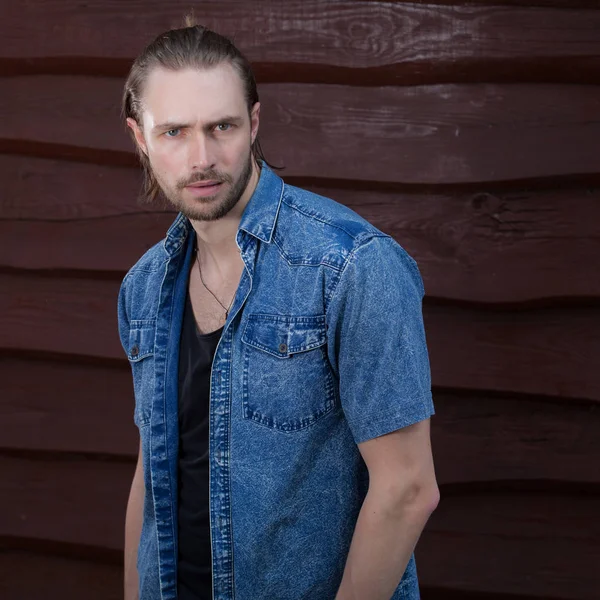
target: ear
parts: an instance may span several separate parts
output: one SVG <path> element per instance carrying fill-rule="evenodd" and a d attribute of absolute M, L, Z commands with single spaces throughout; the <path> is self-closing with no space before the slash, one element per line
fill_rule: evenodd
<path fill-rule="evenodd" d="M 260 102 L 256 102 L 253 107 L 250 115 L 251 121 L 251 143 L 255 143 L 254 142 L 258 133 L 259 125 Z"/>
<path fill-rule="evenodd" d="M 143 133 L 137 122 L 132 118 L 128 117 L 126 120 L 127 125 L 132 131 L 135 140 L 138 146 L 142 152 L 146 155 L 148 154 L 146 145 Z"/>

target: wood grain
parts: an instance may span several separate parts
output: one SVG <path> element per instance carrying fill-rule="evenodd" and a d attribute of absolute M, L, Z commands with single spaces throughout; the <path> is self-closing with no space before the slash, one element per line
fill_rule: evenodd
<path fill-rule="evenodd" d="M 40 460 L 0 456 L 0 470 L 3 475 L 0 481 L 0 494 L 2 509 L 0 516 L 0 535 L 27 538 L 32 540 L 55 541 L 70 544 L 77 544 L 112 550 L 122 550 L 126 504 L 136 463 L 111 462 L 84 460 L 75 458 L 62 460 Z"/>
<path fill-rule="evenodd" d="M 89 600 L 121 600 L 123 596 L 123 571 L 120 566 L 100 563 L 88 560 L 79 560 L 73 557 L 64 557 L 41 553 L 15 550 L 2 550 L 0 554 L 0 566 L 2 573 L 0 580 L 0 596 L 4 600 L 64 600 L 68 597 Z"/>
<path fill-rule="evenodd" d="M 109 455 L 135 459 L 138 451 L 138 431 L 133 422 L 134 402 L 131 372 L 128 365 L 110 366 L 53 360 L 0 357 L 0 379 L 2 386 L 0 397 L 0 446 L 5 449 L 27 451 L 68 452 Z"/>
<path fill-rule="evenodd" d="M 583 307 L 570 309 L 550 308 L 509 311 L 501 311 L 443 306 L 425 306 L 424 315 L 434 384 L 446 388 L 514 392 L 545 395 L 557 398 L 583 398 L 599 400 L 600 387 L 597 383 L 597 358 L 600 354 L 600 321 L 595 307 Z"/>
<path fill-rule="evenodd" d="M 600 586 L 600 575 L 596 566 L 600 560 L 600 520 L 596 518 L 598 495 L 574 495 L 555 493 L 494 492 L 469 495 L 444 496 L 442 491 L 442 500 L 427 525 L 417 546 L 416 557 L 421 585 L 442 586 L 448 591 L 480 592 L 486 590 L 499 594 L 518 594 L 518 598 L 530 596 L 550 599 L 591 600 Z"/>
<path fill-rule="evenodd" d="M 463 6 L 456 2 L 401 2 L 341 1 L 333 4 L 325 0 L 291 1 L 283 5 L 275 0 L 261 0 L 251 3 L 235 0 L 202 2 L 201 23 L 232 38 L 252 62 L 322 64 L 367 69 L 391 64 L 422 63 L 455 63 L 474 57 L 495 60 L 517 57 L 552 57 L 597 55 L 600 49 L 600 14 L 594 1 L 534 0 L 527 3 L 498 0 L 491 6 L 486 2 Z M 167 5 L 156 0 L 131 0 L 125 3 L 107 3 L 100 0 L 88 2 L 84 11 L 65 0 L 30 0 L 22 10 L 15 12 L 5 5 L 0 9 L 3 39 L 2 55 L 6 57 L 77 56 L 133 59 L 152 38 L 167 29 L 178 26 L 190 6 L 189 2 L 174 0 Z"/>
<path fill-rule="evenodd" d="M 595 118 L 600 110 L 600 85 L 503 85 L 491 84 L 374 88 L 310 84 L 266 84 L 261 87 L 261 134 L 267 158 L 274 164 L 286 166 L 285 175 L 394 183 L 427 184 L 481 182 L 599 173 L 600 154 L 592 151 L 600 134 L 600 122 Z M 119 119 L 119 106 L 122 83 L 120 79 L 60 76 L 23 76 L 2 80 L 3 94 L 0 100 L 0 152 L 35 153 L 38 146 L 58 145 L 73 159 L 79 148 L 83 156 L 96 151 L 98 160 L 113 160 L 119 165 L 134 148 Z"/>
<path fill-rule="evenodd" d="M 107 281 L 96 279 L 87 279 L 40 277 L 29 275 L 0 274 L 0 287 L 3 291 L 0 297 L 0 349 L 11 350 L 27 350 L 63 354 L 73 354 L 96 358 L 126 359 L 119 340 L 117 322 L 117 300 L 120 283 L 116 281 Z"/>
<path fill-rule="evenodd" d="M 597 433 L 600 423 L 600 404 L 563 400 L 555 402 L 521 397 L 502 396 L 492 397 L 482 392 L 463 394 L 434 390 L 434 402 L 436 413 L 432 418 L 431 435 L 438 484 L 481 484 L 508 481 L 526 482 L 533 485 L 548 482 L 559 482 L 586 485 L 595 489 L 600 480 L 600 442 Z"/>

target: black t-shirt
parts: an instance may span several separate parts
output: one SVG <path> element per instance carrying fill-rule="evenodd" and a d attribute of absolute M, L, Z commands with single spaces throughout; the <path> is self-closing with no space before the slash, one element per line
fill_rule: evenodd
<path fill-rule="evenodd" d="M 179 417 L 178 526 L 178 600 L 210 600 L 212 596 L 212 575 L 209 511 L 209 403 L 211 365 L 223 327 L 208 334 L 200 334 L 197 328 L 188 291 L 186 301 L 180 341 L 179 376 Z"/>

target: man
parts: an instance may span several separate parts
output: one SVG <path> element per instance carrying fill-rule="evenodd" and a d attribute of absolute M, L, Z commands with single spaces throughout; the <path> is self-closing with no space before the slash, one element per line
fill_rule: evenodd
<path fill-rule="evenodd" d="M 162 33 L 134 62 L 126 86 L 122 106 L 146 175 L 145 198 L 152 200 L 161 193 L 180 212 L 163 240 L 145 253 L 123 278 L 118 307 L 120 340 L 131 364 L 135 396 L 134 419 L 140 431 L 139 456 L 127 508 L 125 542 L 125 599 L 312 600 L 377 600 L 420 598 L 413 549 L 439 497 L 430 447 L 429 417 L 433 414 L 429 366 L 421 309 L 424 287 L 414 260 L 391 238 L 342 204 L 284 183 L 262 158 L 258 138 L 260 104 L 250 65 L 228 39 L 197 25 Z"/>

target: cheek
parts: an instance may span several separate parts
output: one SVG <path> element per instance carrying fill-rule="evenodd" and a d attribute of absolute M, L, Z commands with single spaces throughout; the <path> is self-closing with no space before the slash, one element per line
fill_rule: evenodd
<path fill-rule="evenodd" d="M 177 153 L 157 150 L 150 154 L 151 160 L 151 165 L 154 170 L 167 178 L 172 177 L 181 170 L 181 158 L 177 156 Z"/>
<path fill-rule="evenodd" d="M 241 170 L 251 151 L 250 147 L 251 145 L 251 139 L 249 135 L 247 136 L 240 136 L 235 139 L 229 140 L 228 144 L 223 144 L 223 156 L 232 167 L 234 165 Z"/>

